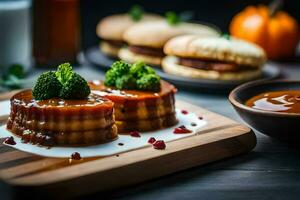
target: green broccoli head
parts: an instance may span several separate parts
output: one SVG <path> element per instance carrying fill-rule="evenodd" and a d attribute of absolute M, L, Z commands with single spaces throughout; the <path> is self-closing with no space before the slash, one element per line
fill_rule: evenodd
<path fill-rule="evenodd" d="M 79 74 L 75 73 L 73 73 L 71 77 L 64 83 L 59 95 L 61 98 L 66 99 L 83 99 L 87 97 L 90 93 L 90 88 L 88 85 L 88 84 L 85 79 L 80 76 Z"/>
<path fill-rule="evenodd" d="M 106 72 L 104 84 L 107 86 L 115 86 L 116 82 L 116 80 L 125 74 L 126 74 L 129 72 L 131 65 L 122 61 L 116 61 L 118 62 L 114 62 L 109 70 Z"/>
<path fill-rule="evenodd" d="M 137 80 L 137 86 L 139 90 L 144 90 L 155 91 L 159 91 L 160 89 L 160 77 L 158 75 L 154 74 L 147 74 L 141 77 L 141 78 Z"/>
<path fill-rule="evenodd" d="M 119 78 L 117 78 L 115 86 L 118 89 L 132 89 L 136 88 L 136 79 L 130 74 L 126 74 Z"/>
<path fill-rule="evenodd" d="M 160 78 L 152 68 L 146 65 L 142 62 L 137 62 L 131 65 L 122 61 L 117 61 L 112 65 L 110 70 L 106 72 L 105 79 L 104 85 L 109 86 L 115 87 L 118 89 L 128 89 L 149 90 L 156 91 L 160 89 Z"/>
<path fill-rule="evenodd" d="M 55 72 L 50 71 L 42 74 L 41 74 L 37 80 L 37 81 L 33 88 L 32 93 L 33 97 L 37 100 L 43 100 L 58 97 L 61 89 L 62 89 L 63 85 L 61 83 L 57 78 Z"/>
<path fill-rule="evenodd" d="M 63 84 L 67 82 L 72 76 L 74 72 L 73 73 L 72 65 L 71 67 L 70 63 L 64 63 L 58 66 L 58 69 L 55 73 L 58 80 Z"/>
<path fill-rule="evenodd" d="M 53 98 L 76 99 L 83 99 L 87 97 L 90 93 L 90 89 L 87 82 L 80 75 L 73 72 L 71 65 L 68 62 L 63 64 L 59 65 L 57 72 L 46 72 L 41 75 L 38 79 L 33 89 L 32 93 L 34 98 L 38 100 L 43 100 Z"/>
<path fill-rule="evenodd" d="M 137 62 L 133 64 L 130 69 L 130 73 L 136 78 L 138 79 L 142 77 L 143 75 L 148 74 L 155 74 L 155 71 L 150 67 L 144 64 L 146 63 L 143 62 Z"/>

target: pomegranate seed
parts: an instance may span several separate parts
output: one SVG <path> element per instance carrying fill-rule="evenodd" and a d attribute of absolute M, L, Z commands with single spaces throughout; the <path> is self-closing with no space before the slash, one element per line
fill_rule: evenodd
<path fill-rule="evenodd" d="M 181 110 L 181 113 L 185 115 L 189 113 L 188 112 L 187 110 Z"/>
<path fill-rule="evenodd" d="M 130 131 L 130 136 L 135 137 L 141 137 L 140 133 L 137 131 L 132 131 L 131 133 Z"/>
<path fill-rule="evenodd" d="M 81 155 L 77 152 L 73 152 L 75 153 L 72 153 L 71 158 L 73 160 L 80 160 L 81 159 Z"/>
<path fill-rule="evenodd" d="M 5 144 L 12 145 L 16 145 L 16 142 L 14 141 L 14 137 L 10 136 L 12 137 L 7 137 L 4 141 Z"/>
<path fill-rule="evenodd" d="M 166 147 L 166 145 L 164 141 L 163 140 L 159 140 L 153 143 L 153 147 L 156 149 L 165 149 Z"/>
<path fill-rule="evenodd" d="M 150 139 L 149 137 L 148 143 L 152 144 L 157 140 L 153 137 L 151 137 Z"/>
<path fill-rule="evenodd" d="M 179 127 L 174 129 L 173 133 L 176 134 L 178 134 L 191 133 L 192 131 L 188 129 L 184 126 L 179 126 Z"/>

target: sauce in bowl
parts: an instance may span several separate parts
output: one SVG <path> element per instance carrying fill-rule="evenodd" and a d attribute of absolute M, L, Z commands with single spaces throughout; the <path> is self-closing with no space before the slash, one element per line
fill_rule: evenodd
<path fill-rule="evenodd" d="M 246 105 L 255 109 L 259 109 L 260 110 L 277 112 L 292 113 L 300 113 L 300 90 L 288 90 L 284 91 L 276 91 L 263 93 L 253 97 L 246 101 L 245 105 Z"/>

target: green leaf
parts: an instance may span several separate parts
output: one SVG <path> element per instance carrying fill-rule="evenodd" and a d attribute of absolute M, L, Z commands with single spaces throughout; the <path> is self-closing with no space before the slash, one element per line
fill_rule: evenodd
<path fill-rule="evenodd" d="M 228 33 L 224 33 L 220 36 L 228 40 L 230 40 L 230 35 Z"/>
<path fill-rule="evenodd" d="M 142 19 L 144 12 L 142 7 L 138 5 L 133 5 L 135 6 L 132 6 L 128 13 L 132 20 L 138 22 L 136 21 L 140 21 Z"/>
<path fill-rule="evenodd" d="M 15 77 L 22 78 L 25 76 L 24 69 L 22 65 L 18 64 L 14 64 L 10 66 L 9 67 L 5 72 L 2 77 L 4 78 L 2 79 L 7 79 L 9 75 L 14 75 Z"/>
<path fill-rule="evenodd" d="M 10 89 L 17 89 L 21 88 L 22 84 L 23 84 L 23 80 L 14 75 L 10 74 L 11 75 L 6 76 L 6 78 L 1 81 L 1 84 L 5 87 L 9 88 Z"/>
<path fill-rule="evenodd" d="M 176 25 L 180 23 L 181 22 L 183 22 L 188 21 L 192 19 L 194 15 L 194 12 L 190 11 L 186 11 L 179 13 L 181 14 L 176 14 L 175 12 L 171 11 L 170 11 L 165 14 L 167 22 L 171 25 Z"/>
<path fill-rule="evenodd" d="M 0 85 L 8 89 L 20 89 L 22 86 L 24 82 L 24 80 L 22 79 L 25 75 L 23 66 L 19 64 L 14 64 L 10 66 L 9 67 L 6 72 L 3 76 L 1 80 L 0 81 Z"/>
<path fill-rule="evenodd" d="M 165 14 L 167 22 L 171 25 L 176 25 L 180 22 L 180 18 L 179 17 L 175 12 L 171 11 L 170 11 Z"/>
<path fill-rule="evenodd" d="M 64 63 L 60 65 L 59 64 L 58 69 L 55 74 L 58 80 L 63 84 L 65 84 L 70 78 L 71 80 L 71 78 L 73 74 L 74 73 L 71 65 L 69 64 L 71 63 Z"/>

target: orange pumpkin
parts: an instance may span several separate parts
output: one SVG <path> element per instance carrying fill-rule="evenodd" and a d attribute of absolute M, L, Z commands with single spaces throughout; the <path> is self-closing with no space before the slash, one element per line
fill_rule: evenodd
<path fill-rule="evenodd" d="M 246 8 L 241 12 L 236 15 L 232 20 L 229 28 L 230 34 L 238 38 L 244 39 L 257 44 L 261 46 L 266 52 L 268 58 L 275 59 L 287 58 L 293 56 L 296 48 L 299 41 L 300 37 L 299 25 L 297 21 L 285 12 L 281 11 L 275 11 L 273 13 L 269 7 L 261 5 L 256 7 L 254 6 L 250 6 Z"/>

